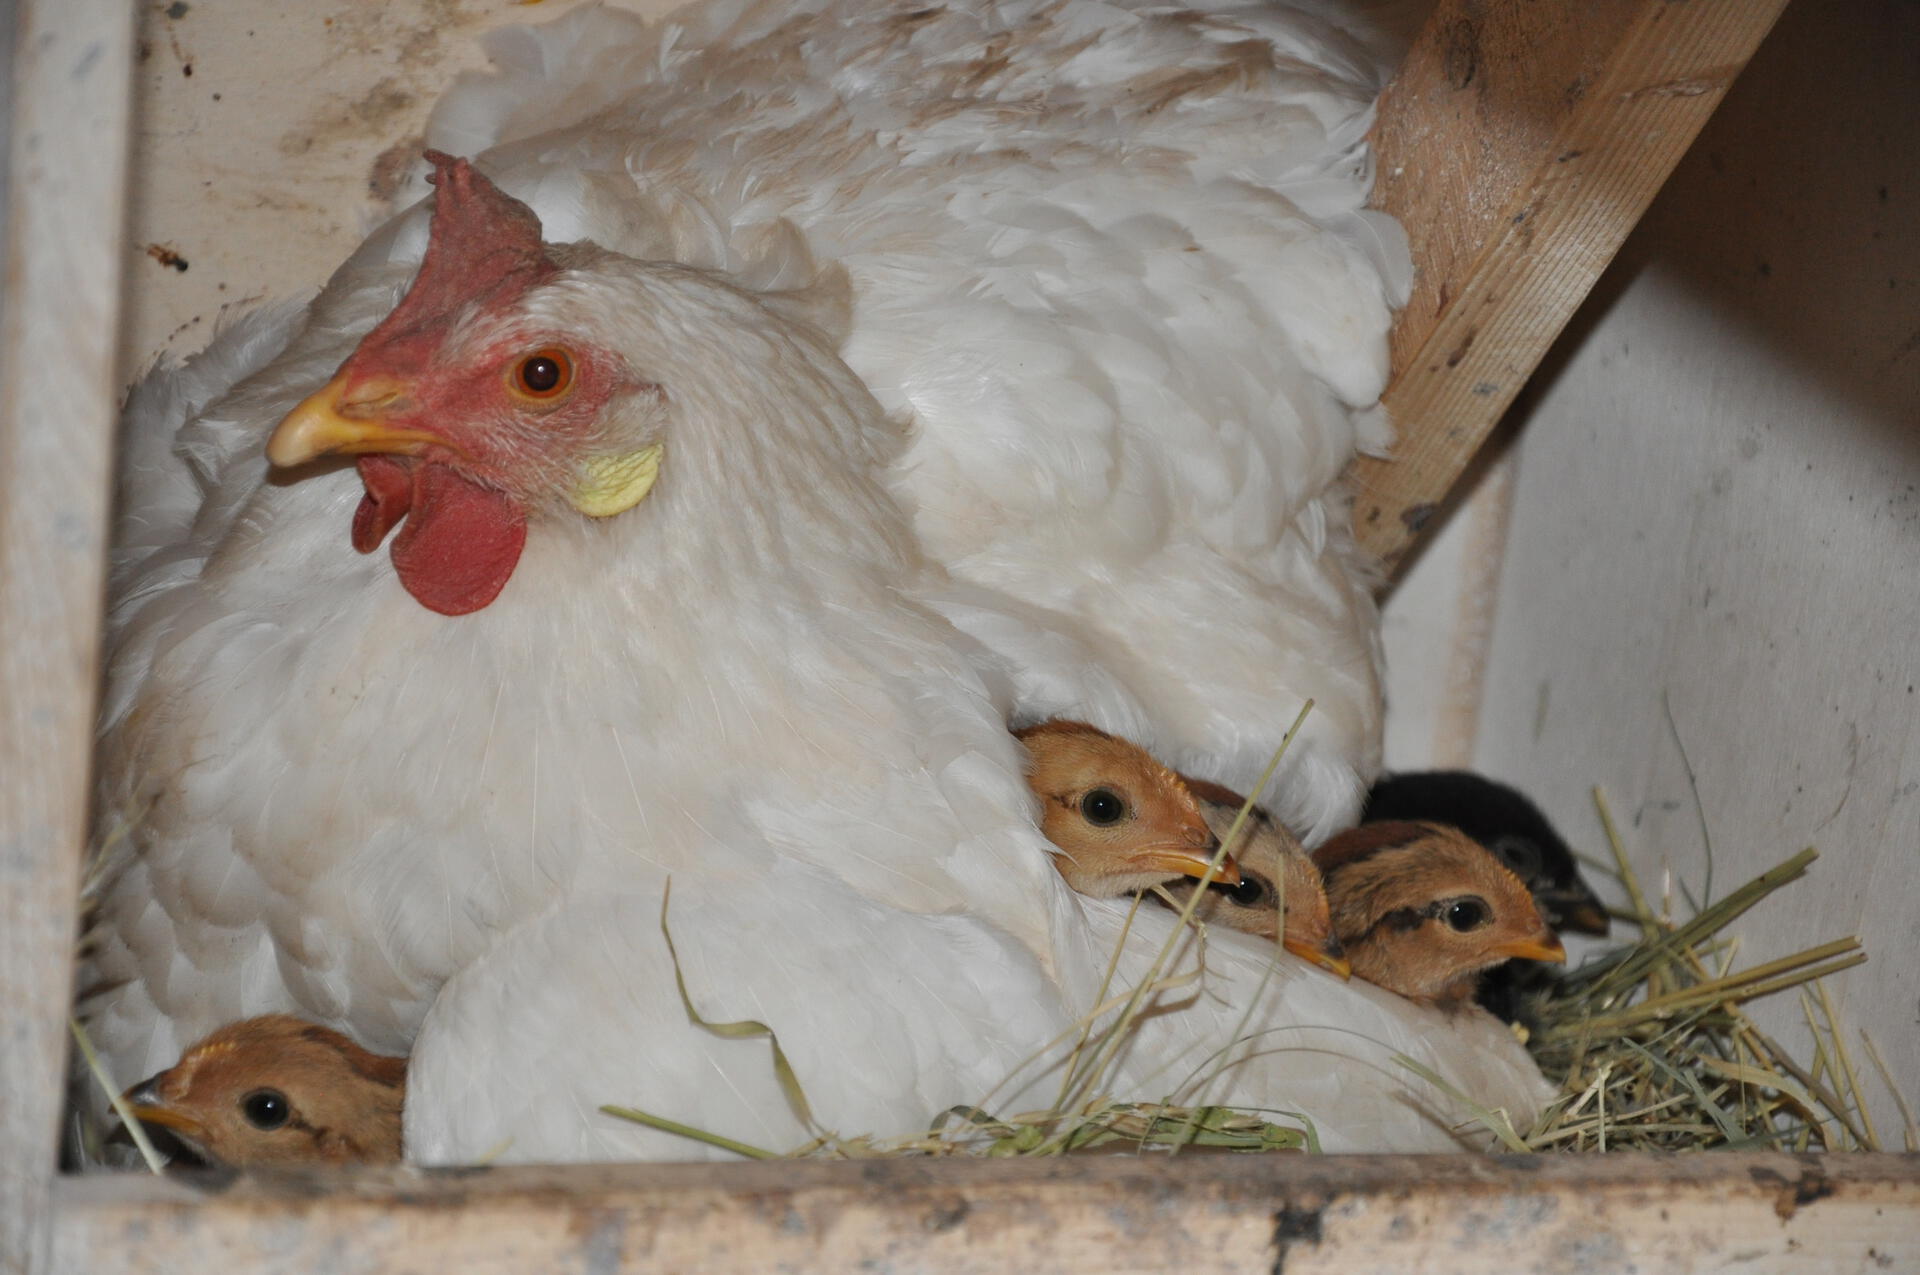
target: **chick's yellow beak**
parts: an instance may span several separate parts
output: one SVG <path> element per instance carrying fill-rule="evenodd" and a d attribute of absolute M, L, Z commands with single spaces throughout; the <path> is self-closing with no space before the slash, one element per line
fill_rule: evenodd
<path fill-rule="evenodd" d="M 201 1122 L 164 1104 L 160 1096 L 159 1085 L 163 1072 L 126 1090 L 122 1098 L 133 1118 L 142 1123 L 172 1130 L 191 1139 L 204 1141 L 207 1129 Z"/>
<path fill-rule="evenodd" d="M 1142 872 L 1168 872 L 1199 879 L 1211 873 L 1211 881 L 1227 885 L 1238 885 L 1242 879 L 1240 870 L 1231 856 L 1223 857 L 1217 869 L 1213 867 L 1214 849 L 1161 845 L 1148 847 L 1128 856 L 1127 865 Z"/>
<path fill-rule="evenodd" d="M 1556 963 L 1565 962 L 1566 953 L 1563 945 L 1557 936 L 1549 935 L 1546 941 L 1532 939 L 1512 940 L 1495 945 L 1491 950 L 1500 956 Z"/>
<path fill-rule="evenodd" d="M 269 462 L 279 468 L 299 465 L 325 455 L 379 453 L 416 455 L 429 444 L 449 445 L 445 439 L 422 431 L 397 428 L 387 423 L 392 415 L 411 406 L 408 384 L 393 377 L 352 377 L 344 371 L 297 406 L 277 426 L 266 445 Z"/>
<path fill-rule="evenodd" d="M 1340 950 L 1337 941 L 1329 939 L 1325 946 L 1321 946 L 1300 940 L 1283 938 L 1282 947 L 1292 954 L 1333 973 L 1344 980 L 1351 978 L 1351 965 Z"/>
<path fill-rule="evenodd" d="M 1603 908 L 1596 902 L 1582 901 L 1564 913 L 1562 926 L 1580 933 L 1604 937 L 1610 932 L 1610 918 Z"/>
<path fill-rule="evenodd" d="M 144 1124 L 156 1125 L 176 1131 L 197 1139 L 204 1139 L 206 1129 L 199 1121 L 165 1107 L 137 1104 L 130 1107 L 132 1115 Z"/>

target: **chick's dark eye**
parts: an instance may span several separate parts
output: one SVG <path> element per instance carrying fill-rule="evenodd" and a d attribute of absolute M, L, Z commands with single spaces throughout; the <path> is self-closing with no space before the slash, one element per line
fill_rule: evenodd
<path fill-rule="evenodd" d="M 1120 821 L 1126 813 L 1125 801 L 1110 789 L 1096 788 L 1085 794 L 1080 803 L 1081 813 L 1088 822 L 1096 826 L 1110 826 Z"/>
<path fill-rule="evenodd" d="M 1249 873 L 1242 869 L 1242 881 L 1237 885 L 1228 888 L 1228 896 L 1232 903 L 1241 907 L 1254 907 L 1270 902 L 1271 892 L 1269 883 L 1263 878 L 1255 874 Z"/>
<path fill-rule="evenodd" d="M 291 1113 L 290 1105 L 284 1094 L 274 1089 L 263 1089 L 250 1092 L 241 1101 L 242 1112 L 247 1120 L 258 1129 L 270 1131 L 281 1127 L 287 1123 Z"/>
<path fill-rule="evenodd" d="M 1506 866 L 1525 881 L 1531 883 L 1539 873 L 1541 858 L 1538 848 L 1530 841 L 1516 837 L 1503 837 L 1495 840 L 1490 847 Z"/>
<path fill-rule="evenodd" d="M 1446 906 L 1443 916 L 1449 927 L 1458 932 L 1470 931 L 1485 923 L 1489 917 L 1490 910 L 1484 901 L 1475 896 L 1456 900 Z"/>
<path fill-rule="evenodd" d="M 565 351 L 555 348 L 540 350 L 521 359 L 515 366 L 512 373 L 512 386 L 521 395 L 537 399 L 550 399 L 558 396 L 570 386 L 573 375 L 572 361 Z"/>

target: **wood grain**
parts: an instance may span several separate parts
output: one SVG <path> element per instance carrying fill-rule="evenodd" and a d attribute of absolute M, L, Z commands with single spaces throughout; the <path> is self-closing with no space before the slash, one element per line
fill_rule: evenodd
<path fill-rule="evenodd" d="M 0 1007 L 0 1271 L 10 1275 L 42 1269 L 49 1189 L 62 1096 L 77 880 L 85 834 L 116 376 L 115 340 L 120 301 L 121 229 L 134 6 L 115 0 L 20 0 L 17 6 L 5 256 L 6 314 L 0 321 L 0 652 Z"/>
<path fill-rule="evenodd" d="M 1229 1272 L 1472 1272 L 1692 1272 L 1738 1262 L 1772 1272 L 1846 1272 L 1920 1268 L 1920 1157 L 1727 1155 L 1682 1157 L 1268 1156 L 1111 1157 L 1037 1160 L 590 1166 L 243 1179 L 209 1189 L 146 1177 L 75 1179 L 60 1184 L 56 1256 L 61 1270 L 178 1272 L 209 1268 L 299 1272 L 522 1272 L 535 1270 L 1025 1272 L 1037 1270 Z"/>
<path fill-rule="evenodd" d="M 1409 550 L 1783 9 L 1786 0 L 1587 0 L 1577 5 L 1518 0 L 1441 0 L 1399 74 L 1382 99 L 1376 133 L 1380 170 L 1375 202 L 1406 224 L 1418 269 L 1413 295 L 1393 333 L 1393 378 L 1385 399 L 1401 434 L 1391 460 L 1361 457 L 1353 467 L 1356 530 L 1362 542 L 1392 566 Z"/>

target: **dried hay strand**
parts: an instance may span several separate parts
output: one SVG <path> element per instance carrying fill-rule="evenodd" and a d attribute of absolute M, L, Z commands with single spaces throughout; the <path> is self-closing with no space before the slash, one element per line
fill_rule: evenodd
<path fill-rule="evenodd" d="M 1867 960 L 1857 938 L 1840 939 L 1751 967 L 1735 969 L 1738 941 L 1722 935 L 1733 920 L 1803 876 L 1818 853 L 1809 847 L 1677 923 L 1654 909 L 1629 861 L 1602 791 L 1593 792 L 1628 906 L 1619 916 L 1639 927 L 1640 937 L 1562 976 L 1533 1006 L 1537 1024 L 1527 1043 L 1542 1072 L 1563 1091 L 1522 1141 L 1536 1151 L 1677 1150 L 1866 1150 L 1880 1147 L 1835 1011 L 1820 980 Z M 1803 1065 L 1755 1025 L 1742 1008 L 1756 998 L 1800 987 L 1815 1041 L 1813 1062 Z M 1824 1018 L 1825 1042 L 1813 1009 L 1812 987 Z M 1906 1103 L 1881 1069 L 1904 1113 Z"/>

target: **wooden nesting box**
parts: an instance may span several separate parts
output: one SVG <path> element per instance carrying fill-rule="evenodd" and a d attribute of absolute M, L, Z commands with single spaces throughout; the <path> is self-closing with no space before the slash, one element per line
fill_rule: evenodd
<path fill-rule="evenodd" d="M 118 0 L 19 0 L 15 14 L 4 321 L 0 337 L 0 1015 L 0 1272 L 180 1270 L 201 1266 L 301 1270 L 931 1269 L 1484 1270 L 1920 1269 L 1920 1165 L 1907 1156 L 1295 1157 L 598 1166 L 364 1173 L 196 1182 L 140 1177 L 61 1178 L 54 1169 L 71 991 L 71 936 L 86 817 L 113 418 L 126 369 L 115 362 L 124 270 L 129 81 L 139 14 Z M 1407 223 L 1423 273 L 1396 337 L 1393 406 L 1404 437 L 1395 461 L 1359 465 L 1356 524 L 1369 545 L 1396 562 L 1415 542 L 1783 7 L 1784 0 L 1607 0 L 1560 6 L 1509 0 L 1443 0 L 1382 107 L 1380 200 Z M 172 20 L 191 7 L 149 5 Z"/>

